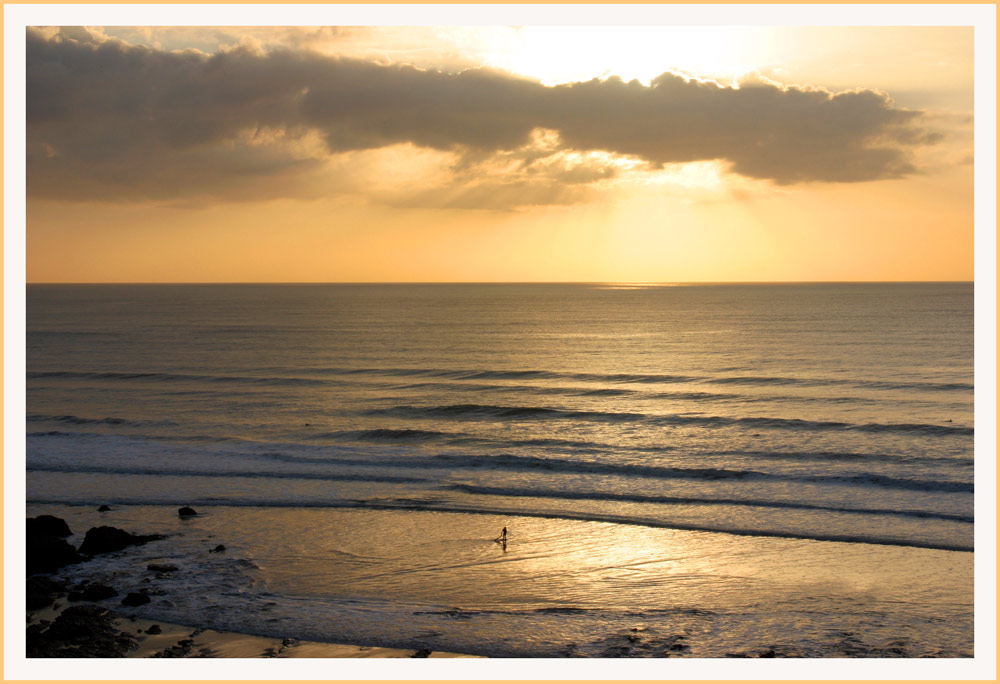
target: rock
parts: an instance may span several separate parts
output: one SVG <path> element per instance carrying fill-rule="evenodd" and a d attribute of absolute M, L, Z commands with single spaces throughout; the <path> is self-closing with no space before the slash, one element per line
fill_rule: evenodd
<path fill-rule="evenodd" d="M 147 564 L 147 570 L 155 572 L 162 573 L 174 572 L 178 570 L 178 566 L 170 564 Z"/>
<path fill-rule="evenodd" d="M 56 597 L 60 595 L 65 589 L 65 583 L 56 581 L 46 577 L 39 577 L 35 576 L 28 579 L 26 583 L 26 606 L 27 610 L 37 610 L 48 606 L 52 604 Z"/>
<path fill-rule="evenodd" d="M 59 518 L 49 515 L 41 515 L 35 518 L 28 518 L 26 521 L 28 537 L 37 535 L 62 538 L 70 536 L 72 533 L 66 522 Z"/>
<path fill-rule="evenodd" d="M 429 649 L 420 649 L 410 656 L 412 658 L 427 658 L 433 652 Z"/>
<path fill-rule="evenodd" d="M 150 635 L 157 635 L 162 633 L 162 629 L 160 625 L 155 624 L 146 629 L 146 633 Z"/>
<path fill-rule="evenodd" d="M 48 536 L 29 536 L 27 540 L 26 553 L 26 571 L 28 575 L 53 572 L 63 567 L 80 562 L 82 559 L 76 550 L 64 539 Z"/>
<path fill-rule="evenodd" d="M 150 597 L 146 594 L 141 592 L 130 592 L 126 597 L 122 599 L 121 604 L 130 607 L 134 607 L 146 604 L 151 601 Z"/>
<path fill-rule="evenodd" d="M 109 506 L 105 505 L 101 505 L 97 510 L 99 511 L 97 512 L 108 512 L 112 510 Z"/>
<path fill-rule="evenodd" d="M 47 515 L 26 519 L 26 570 L 28 575 L 53 572 L 64 566 L 82 561 L 76 550 L 62 538 L 72 534 L 65 520 Z"/>
<path fill-rule="evenodd" d="M 131 635 L 118 631 L 113 622 L 118 616 L 105 608 L 94 605 L 83 605 L 68 608 L 60 614 L 48 629 L 42 630 L 40 624 L 27 629 L 27 657 L 124 657 L 139 644 Z"/>
<path fill-rule="evenodd" d="M 150 657 L 157 658 L 180 658 L 187 657 L 193 649 L 194 642 L 190 639 L 186 639 L 179 641 L 176 645 L 155 654 Z"/>
<path fill-rule="evenodd" d="M 227 549 L 224 545 L 220 544 L 214 548 L 209 552 L 212 553 L 219 553 L 223 552 Z"/>
<path fill-rule="evenodd" d="M 181 507 L 178 511 L 179 517 L 184 518 L 191 517 L 199 515 L 193 508 L 189 507 Z"/>
<path fill-rule="evenodd" d="M 117 596 L 119 592 L 113 588 L 99 583 L 91 583 L 78 588 L 68 594 L 68 601 L 98 601 L 103 600 Z"/>
<path fill-rule="evenodd" d="M 91 555 L 119 551 L 129 546 L 140 545 L 156 540 L 166 538 L 162 535 L 134 535 L 114 527 L 103 526 L 89 529 L 86 535 L 84 541 L 79 550 L 81 554 Z"/>

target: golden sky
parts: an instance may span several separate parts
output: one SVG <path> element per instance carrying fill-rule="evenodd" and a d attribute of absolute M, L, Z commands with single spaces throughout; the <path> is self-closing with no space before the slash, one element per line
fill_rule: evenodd
<path fill-rule="evenodd" d="M 538 26 L 514 27 L 110 27 L 28 28 L 27 36 L 27 279 L 31 282 L 623 281 L 971 280 L 973 276 L 973 44 L 971 27 Z"/>

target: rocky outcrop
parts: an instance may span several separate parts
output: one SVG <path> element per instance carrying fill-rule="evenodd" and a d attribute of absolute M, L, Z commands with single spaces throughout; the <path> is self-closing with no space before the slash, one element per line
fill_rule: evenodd
<path fill-rule="evenodd" d="M 117 629 L 114 622 L 118 616 L 107 609 L 93 604 L 70 606 L 60 614 L 51 625 L 32 625 L 27 631 L 26 656 L 31 657 L 82 658 L 124 657 L 139 645 L 134 637 Z"/>
<path fill-rule="evenodd" d="M 28 538 L 26 550 L 26 570 L 28 575 L 53 572 L 65 566 L 80 562 L 81 558 L 75 549 L 66 540 L 50 537 Z"/>
<path fill-rule="evenodd" d="M 115 527 L 103 526 L 89 529 L 78 553 L 90 556 L 122 550 L 130 546 L 139 545 L 165 538 L 163 535 L 134 535 Z"/>
<path fill-rule="evenodd" d="M 26 521 L 26 530 L 28 537 L 37 536 L 64 538 L 72 535 L 72 533 L 68 525 L 63 519 L 48 515 L 41 515 L 34 518 L 28 518 Z"/>
<path fill-rule="evenodd" d="M 196 516 L 199 514 L 193 508 L 184 506 L 186 507 L 181 507 L 178 511 L 178 516 L 181 518 L 187 518 Z"/>
<path fill-rule="evenodd" d="M 135 607 L 149 603 L 151 600 L 148 594 L 140 591 L 141 592 L 131 592 L 122 599 L 121 604 L 130 607 Z"/>
<path fill-rule="evenodd" d="M 87 601 L 98 601 L 103 600 L 117 596 L 119 592 L 112 587 L 94 582 L 92 583 L 87 583 L 72 588 L 67 597 L 70 602 Z"/>
<path fill-rule="evenodd" d="M 54 580 L 48 577 L 41 576 L 39 577 L 29 577 L 26 583 L 26 607 L 28 611 L 37 610 L 50 606 L 54 602 L 57 597 L 62 595 L 67 585 L 63 582 Z"/>
<path fill-rule="evenodd" d="M 82 561 L 76 550 L 63 538 L 72 534 L 65 520 L 47 515 L 26 519 L 26 571 L 28 575 L 53 572 L 62 567 Z"/>

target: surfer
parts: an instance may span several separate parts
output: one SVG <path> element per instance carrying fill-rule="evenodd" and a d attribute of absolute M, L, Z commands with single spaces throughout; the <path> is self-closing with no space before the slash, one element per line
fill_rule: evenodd
<path fill-rule="evenodd" d="M 506 543 L 507 539 L 507 529 L 508 528 L 504 527 L 503 528 L 500 535 L 499 536 L 495 541 L 503 543 Z"/>

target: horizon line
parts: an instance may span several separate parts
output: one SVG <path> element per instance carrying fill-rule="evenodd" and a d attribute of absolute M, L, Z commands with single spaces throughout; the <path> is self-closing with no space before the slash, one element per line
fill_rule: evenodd
<path fill-rule="evenodd" d="M 709 285 L 778 285 L 811 284 L 952 284 L 976 283 L 974 279 L 966 280 L 942 280 L 783 280 L 735 281 L 627 281 L 623 280 L 565 281 L 390 281 L 206 281 L 47 281 L 25 282 L 25 285 L 639 285 L 662 286 Z"/>

